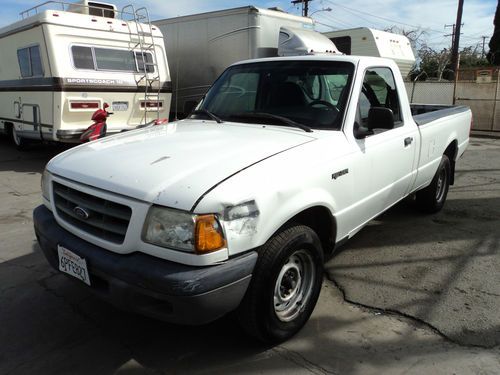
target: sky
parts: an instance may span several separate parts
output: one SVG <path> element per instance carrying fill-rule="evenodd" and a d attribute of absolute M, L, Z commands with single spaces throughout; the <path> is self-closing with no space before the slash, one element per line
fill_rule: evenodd
<path fill-rule="evenodd" d="M 321 32 L 362 26 L 383 29 L 397 26 L 406 30 L 418 28 L 425 31 L 421 40 L 434 49 L 439 50 L 450 46 L 451 42 L 451 28 L 445 28 L 446 24 L 450 25 L 456 22 L 458 0 L 351 0 L 347 1 L 337 0 L 310 0 L 309 5 L 309 14 L 316 22 L 316 29 Z M 288 0 L 144 0 L 138 0 L 133 3 L 136 7 L 143 6 L 147 7 L 153 20 L 250 5 L 266 8 L 271 7 L 278 7 L 287 12 L 300 15 L 302 10 L 301 5 L 294 5 Z M 463 24 L 460 47 L 477 46 L 482 50 L 483 36 L 485 36 L 485 50 L 488 51 L 488 42 L 493 32 L 493 20 L 498 0 L 464 0 Z M 2 16 L 0 23 L 0 28 L 20 19 L 19 13 L 42 2 L 23 0 L 2 0 Z M 119 9 L 132 2 L 128 0 L 105 0 L 105 2 L 116 4 Z"/>

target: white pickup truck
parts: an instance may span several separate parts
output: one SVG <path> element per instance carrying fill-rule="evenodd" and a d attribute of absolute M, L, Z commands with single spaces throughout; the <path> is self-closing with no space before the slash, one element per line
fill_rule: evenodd
<path fill-rule="evenodd" d="M 277 342 L 289 338 L 305 324 L 316 304 L 322 281 L 324 259 L 375 217 L 414 192 L 419 206 L 427 213 L 441 210 L 454 177 L 455 163 L 468 147 L 471 113 L 468 107 L 410 106 L 399 70 L 393 61 L 378 58 L 346 56 L 307 56 L 252 60 L 232 65 L 221 75 L 188 119 L 109 137 L 70 149 L 50 160 L 42 177 L 43 204 L 34 210 L 35 234 L 52 267 L 77 279 L 104 298 L 138 312 L 176 323 L 204 324 L 235 310 L 246 331 L 264 341 Z"/>

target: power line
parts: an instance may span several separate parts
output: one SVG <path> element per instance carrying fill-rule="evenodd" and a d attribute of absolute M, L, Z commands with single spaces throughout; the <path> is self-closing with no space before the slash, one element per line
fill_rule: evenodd
<path fill-rule="evenodd" d="M 298 4 L 302 4 L 302 16 L 307 17 L 308 17 L 309 2 L 313 0 L 292 0 L 291 3 L 295 5 Z"/>
<path fill-rule="evenodd" d="M 401 22 L 399 21 L 383 17 L 374 15 L 369 13 L 352 8 L 336 3 L 330 0 L 325 0 L 329 3 L 335 6 L 337 6 L 344 9 L 348 9 L 354 12 L 366 15 L 371 17 L 380 19 L 389 22 L 407 26 L 414 28 L 423 28 L 433 32 L 440 33 L 442 33 L 442 31 L 437 30 L 426 27 L 419 26 Z"/>

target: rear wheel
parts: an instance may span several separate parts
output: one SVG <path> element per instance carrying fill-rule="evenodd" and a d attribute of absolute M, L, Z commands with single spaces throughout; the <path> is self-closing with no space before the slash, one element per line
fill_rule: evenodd
<path fill-rule="evenodd" d="M 299 331 L 309 318 L 316 304 L 321 289 L 323 270 L 323 253 L 320 242 L 315 232 L 309 227 L 298 225 L 283 230 L 271 238 L 262 248 L 252 279 L 250 286 L 238 311 L 240 323 L 247 333 L 265 342 L 273 343 L 283 341 L 289 338 Z"/>
<path fill-rule="evenodd" d="M 416 193 L 416 199 L 419 209 L 427 213 L 434 213 L 440 211 L 443 207 L 446 199 L 450 184 L 451 176 L 451 166 L 450 161 L 447 155 L 443 155 L 437 171 L 430 185 Z"/>
<path fill-rule="evenodd" d="M 26 149 L 28 142 L 25 138 L 21 137 L 17 132 L 14 125 L 11 125 L 10 128 L 11 138 L 13 142 L 17 149 L 22 151 Z"/>

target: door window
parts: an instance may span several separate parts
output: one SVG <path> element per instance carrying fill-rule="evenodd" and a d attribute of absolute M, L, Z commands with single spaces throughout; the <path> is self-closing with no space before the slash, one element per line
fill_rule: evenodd
<path fill-rule="evenodd" d="M 394 78 L 392 72 L 389 68 L 368 68 L 365 74 L 358 104 L 358 122 L 360 126 L 365 127 L 367 126 L 369 110 L 374 107 L 384 107 L 392 110 L 394 118 L 395 127 L 402 125 L 402 119 L 398 94 Z"/>

